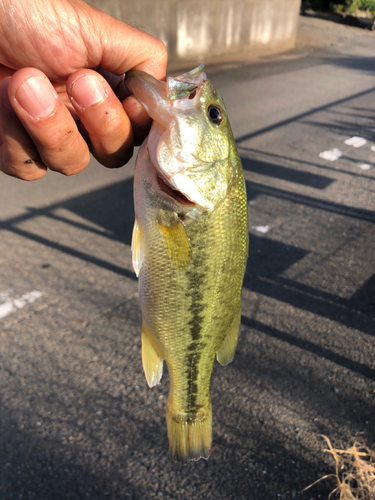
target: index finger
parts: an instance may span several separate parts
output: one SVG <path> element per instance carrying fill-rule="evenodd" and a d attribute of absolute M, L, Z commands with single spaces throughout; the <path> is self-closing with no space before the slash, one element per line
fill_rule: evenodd
<path fill-rule="evenodd" d="M 131 69 L 136 69 L 144 71 L 152 75 L 159 80 L 165 79 L 168 53 L 163 41 L 137 28 L 123 22 L 109 15 L 106 23 L 103 22 L 103 12 L 95 9 L 97 17 L 99 17 L 97 27 L 102 47 L 102 55 L 100 63 L 101 67 L 108 71 L 119 75 L 125 73 Z"/>

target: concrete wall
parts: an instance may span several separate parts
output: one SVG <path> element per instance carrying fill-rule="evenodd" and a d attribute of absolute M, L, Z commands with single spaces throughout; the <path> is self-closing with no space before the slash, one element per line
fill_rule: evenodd
<path fill-rule="evenodd" d="M 202 62 L 206 63 L 253 57 L 262 54 L 270 54 L 289 49 L 294 46 L 300 4 L 300 0 L 87 0 L 93 5 L 126 22 L 136 26 L 162 39 L 168 48 L 170 68 L 182 67 Z"/>

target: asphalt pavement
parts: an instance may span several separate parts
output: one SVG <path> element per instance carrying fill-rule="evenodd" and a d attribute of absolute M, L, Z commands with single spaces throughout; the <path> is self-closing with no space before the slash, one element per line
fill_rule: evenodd
<path fill-rule="evenodd" d="M 225 99 L 245 171 L 249 204 L 250 255 L 243 293 L 243 316 L 236 358 L 226 367 L 214 366 L 211 390 L 213 409 L 213 444 L 210 458 L 181 466 L 170 461 L 164 416 L 169 376 L 165 373 L 161 385 L 149 390 L 142 371 L 140 329 L 141 325 L 136 279 L 131 266 L 130 245 L 134 214 L 132 203 L 133 161 L 121 170 L 109 171 L 93 161 L 83 173 L 69 179 L 50 171 L 43 180 L 28 183 L 0 175 L 0 496 L 1 500 L 120 499 L 326 499 L 334 484 L 322 481 L 303 494 L 302 489 L 334 470 L 322 436 L 327 435 L 335 447 L 348 447 L 355 438 L 375 448 L 374 421 L 375 369 L 375 34 L 317 19 L 301 18 L 297 49 L 285 54 L 241 63 L 235 62 L 208 68 L 208 74 Z"/>

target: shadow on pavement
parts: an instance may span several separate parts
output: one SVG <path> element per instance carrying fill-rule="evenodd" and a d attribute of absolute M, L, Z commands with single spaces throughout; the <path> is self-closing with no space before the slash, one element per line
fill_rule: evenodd
<path fill-rule="evenodd" d="M 367 315 L 375 315 L 374 288 L 374 275 L 348 300 L 284 277 L 280 275 L 292 265 L 304 257 L 309 252 L 283 243 L 255 235 L 250 234 L 250 247 L 248 264 L 244 282 L 244 287 L 252 291 L 278 300 L 303 310 L 331 319 L 348 327 L 355 328 L 370 335 L 374 335 L 374 324 Z"/>
<path fill-rule="evenodd" d="M 291 382 L 291 375 L 283 366 L 283 359 L 277 368 L 267 355 L 267 345 L 260 346 L 261 358 L 255 355 L 247 340 L 242 339 L 236 362 L 225 368 L 215 366 L 212 392 L 214 419 L 214 438 L 210 459 L 182 466 L 172 462 L 167 453 L 167 437 L 164 417 L 168 380 L 166 372 L 161 386 L 151 389 L 147 387 L 141 370 L 139 325 L 141 317 L 135 300 L 131 300 L 94 324 L 88 331 L 76 331 L 70 333 L 71 347 L 61 338 L 61 350 L 50 354 L 54 368 L 48 377 L 43 376 L 43 367 L 35 367 L 34 374 L 39 392 L 31 394 L 26 385 L 18 389 L 17 401 L 2 402 L 0 448 L 0 461 L 4 462 L 0 477 L 1 494 L 5 499 L 49 500 L 72 499 L 144 499 L 161 492 L 166 499 L 169 485 L 178 496 L 171 494 L 171 498 L 193 498 L 193 492 L 199 489 L 202 498 L 277 499 L 276 494 L 286 492 L 278 497 L 287 500 L 324 473 L 318 464 L 311 460 L 299 444 L 293 452 L 289 448 L 290 433 L 295 434 L 293 422 L 285 434 L 275 424 L 274 409 L 267 406 L 268 386 L 273 380 L 280 389 L 286 379 Z M 302 398 L 301 405 L 311 398 L 315 407 L 317 400 L 309 383 L 300 376 L 297 383 L 299 392 L 293 389 L 292 398 Z M 60 353 L 70 363 L 75 351 L 74 345 L 83 341 L 82 336 L 87 338 L 84 358 L 77 358 L 80 364 L 75 371 L 66 363 L 57 363 Z M 137 332 L 135 356 L 123 356 L 132 351 L 133 339 L 122 336 L 124 327 Z M 113 323 L 104 343 L 102 335 L 108 320 Z M 82 375 L 92 381 L 86 387 L 81 380 Z M 98 353 L 98 360 L 92 363 L 92 353 Z M 129 385 L 122 384 L 123 379 L 132 381 Z M 21 415 L 15 407 L 23 405 Z M 108 373 L 108 362 L 113 369 Z M 244 407 L 243 389 L 246 395 Z M 319 492 L 325 491 L 320 485 Z M 26 354 L 24 362 L 30 357 Z"/>
<path fill-rule="evenodd" d="M 291 342 L 291 336 L 244 318 L 239 348 L 233 363 L 224 368 L 215 364 L 212 387 L 214 437 L 211 455 L 208 461 L 193 462 L 183 466 L 173 463 L 167 454 L 167 438 L 164 416 L 169 377 L 166 372 L 161 386 L 150 389 L 146 386 L 141 368 L 139 327 L 141 319 L 136 300 L 131 300 L 100 319 L 87 330 L 70 332 L 70 346 L 61 338 L 61 351 L 70 364 L 75 351 L 74 345 L 86 339 L 85 358 L 77 357 L 80 366 L 73 370 L 64 362 L 46 378 L 41 367 L 35 367 L 38 393 L 30 393 L 26 384 L 18 389 L 18 404 L 23 403 L 22 427 L 13 401 L 2 402 L 0 448 L 5 463 L 0 476 L 1 493 L 5 499 L 49 500 L 114 499 L 144 499 L 162 492 L 162 498 L 167 497 L 168 489 L 172 485 L 171 498 L 193 498 L 193 492 L 199 490 L 202 498 L 246 499 L 253 500 L 298 498 L 297 493 L 327 472 L 322 463 L 314 461 L 298 438 L 291 451 L 290 443 L 299 432 L 304 432 L 293 419 L 281 422 L 280 405 L 288 409 L 293 405 L 308 419 L 323 415 L 330 423 L 329 427 L 317 421 L 315 425 L 317 434 L 335 435 L 335 428 L 349 422 L 353 433 L 360 429 L 362 420 L 371 416 L 374 408 L 361 399 L 359 413 L 358 404 L 344 392 L 338 395 L 333 392 L 325 370 L 315 371 L 315 379 L 291 360 L 289 347 L 301 347 L 319 355 L 309 342 Z M 283 342 L 276 352 L 271 350 L 268 342 L 252 342 L 258 331 Z M 135 355 L 130 355 L 135 340 L 122 334 L 125 327 L 133 334 L 137 330 Z M 318 491 L 325 499 L 332 488 L 320 483 Z M 51 352 L 52 364 L 57 368 L 59 352 Z M 80 380 L 83 376 L 93 381 L 87 387 Z M 112 325 L 103 342 L 103 337 L 109 320 Z M 92 353 L 97 354 L 98 359 L 92 363 Z M 130 385 L 122 384 L 122 380 L 131 380 Z M 107 371 L 109 362 L 113 371 Z M 325 360 L 331 359 L 323 352 Z M 5 447 L 1 442 L 6 437 Z M 335 357 L 334 362 L 343 361 Z"/>
<path fill-rule="evenodd" d="M 348 300 L 280 276 L 285 270 L 303 257 L 309 252 L 287 244 L 250 234 L 250 254 L 247 273 L 244 284 L 249 290 L 271 297 L 299 308 L 323 316 L 373 335 L 374 331 L 373 325 L 360 313 L 374 313 L 374 302 L 372 290 L 374 285 L 373 277 Z M 0 229 L 5 229 L 27 238 L 131 279 L 136 279 L 132 271 L 88 254 L 84 248 L 73 248 L 32 232 L 17 225 L 38 216 L 59 220 L 83 230 L 103 235 L 101 231 L 81 222 L 76 222 L 53 213 L 56 209 L 63 208 L 103 228 L 105 237 L 117 240 L 130 246 L 134 216 L 132 194 L 133 178 L 126 180 L 62 202 L 40 209 L 30 209 L 29 213 L 0 223 Z M 288 201 L 294 204 L 371 223 L 375 223 L 375 212 L 370 210 L 355 208 L 254 182 L 246 182 L 249 200 L 255 199 L 261 195 Z M 244 168 L 253 171 L 260 171 L 264 174 L 322 189 L 331 183 L 331 179 L 314 174 L 309 174 L 263 162 L 255 162 L 244 158 Z"/>
<path fill-rule="evenodd" d="M 264 324 L 256 320 L 251 319 L 245 316 L 241 316 L 241 323 L 246 326 L 253 329 L 264 333 L 269 336 L 276 338 L 304 350 L 333 362 L 361 375 L 366 378 L 373 380 L 375 380 L 375 370 L 361 363 L 349 359 L 336 353 L 329 349 L 324 348 L 312 342 L 298 337 Z"/>
<path fill-rule="evenodd" d="M 347 206 L 342 204 L 324 200 L 301 194 L 253 182 L 246 181 L 248 198 L 252 199 L 261 194 L 280 199 L 286 200 L 292 203 L 309 207 L 327 212 L 344 216 L 373 223 L 375 223 L 375 211 Z"/>
<path fill-rule="evenodd" d="M 46 236 L 39 235 L 18 226 L 20 224 L 37 217 L 42 216 L 68 224 L 78 229 L 103 236 L 103 232 L 81 222 L 74 221 L 53 212 L 57 209 L 65 209 L 94 224 L 101 227 L 105 230 L 104 237 L 120 241 L 127 245 L 131 245 L 131 238 L 134 221 L 133 192 L 133 177 L 126 180 L 67 200 L 41 209 L 29 209 L 29 213 L 22 215 L 0 223 L 0 230 L 4 229 L 51 248 L 124 276 L 136 281 L 135 273 L 103 259 L 98 258 L 87 253 L 84 248 L 73 248 L 50 239 Z"/>
<path fill-rule="evenodd" d="M 285 126 L 291 123 L 299 121 L 316 113 L 330 109 L 331 107 L 340 105 L 350 101 L 354 99 L 362 97 L 374 92 L 375 90 L 375 86 L 369 89 L 358 93 L 329 103 L 312 109 L 302 113 L 293 116 L 287 119 L 273 124 L 263 128 L 251 133 L 236 137 L 236 141 L 241 147 L 241 143 L 262 135 L 266 133 Z"/>
<path fill-rule="evenodd" d="M 286 162 L 291 163 L 297 166 L 315 167 L 329 172 L 340 173 L 354 177 L 359 177 L 368 179 L 374 182 L 374 177 L 367 175 L 362 172 L 354 172 L 347 169 L 336 167 L 331 167 L 327 165 L 313 162 L 302 159 L 293 158 L 282 155 L 269 152 L 260 151 L 249 147 L 239 146 L 239 150 L 242 162 L 248 166 L 243 169 L 250 171 L 257 171 L 252 169 L 252 162 L 255 160 L 251 157 L 246 157 L 245 154 L 265 157 L 266 160 L 260 160 L 261 165 L 263 163 L 269 164 L 272 159 L 275 163 L 270 164 L 279 167 L 281 166 L 275 162 Z M 344 155 L 341 158 L 352 161 L 354 160 Z M 285 179 L 293 182 L 293 176 L 289 178 L 285 176 Z M 349 135 L 355 135 L 354 131 Z M 354 161 L 358 164 L 358 159 Z M 334 181 L 333 179 L 327 178 L 329 180 Z M 258 172 L 264 174 L 261 170 Z M 305 185 L 310 186 L 307 182 Z M 296 170 L 288 168 L 288 170 Z M 331 185 L 327 182 L 327 186 Z M 374 118 L 374 124 L 375 122 L 375 116 Z M 316 187 L 313 184 L 312 187 Z M 256 161 L 258 161 L 257 157 Z"/>
<path fill-rule="evenodd" d="M 324 176 L 302 171 L 268 162 L 241 157 L 242 164 L 244 169 L 252 172 L 295 183 L 311 187 L 317 189 L 325 189 L 334 182 L 334 180 Z"/>

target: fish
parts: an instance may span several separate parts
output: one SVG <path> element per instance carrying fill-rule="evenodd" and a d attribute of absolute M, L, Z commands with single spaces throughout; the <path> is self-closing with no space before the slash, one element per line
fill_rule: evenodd
<path fill-rule="evenodd" d="M 170 390 L 166 407 L 166 420 L 170 454 L 174 460 L 182 463 L 209 457 L 212 440 L 212 408 L 210 396 L 210 382 L 215 356 L 222 366 L 232 361 L 236 349 L 241 317 L 241 294 L 248 253 L 248 230 L 247 201 L 243 170 L 222 97 L 208 79 L 203 64 L 191 71 L 163 82 L 142 71 L 134 70 L 126 73 L 125 86 L 144 106 L 153 121 L 149 134 L 138 152 L 134 175 L 135 221 L 131 245 L 133 266 L 138 278 L 140 303 L 142 315 L 142 363 L 148 386 L 153 387 L 161 381 L 164 360 L 170 376 Z"/>

